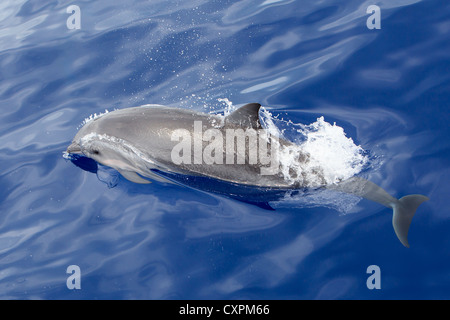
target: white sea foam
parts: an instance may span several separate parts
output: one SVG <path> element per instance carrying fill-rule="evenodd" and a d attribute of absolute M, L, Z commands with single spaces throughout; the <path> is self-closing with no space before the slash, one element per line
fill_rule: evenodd
<path fill-rule="evenodd" d="M 63 154 L 63 158 L 67 160 L 72 160 L 73 158 L 71 154 L 66 151 L 63 151 L 62 154 Z"/>
<path fill-rule="evenodd" d="M 368 158 L 364 149 L 360 146 L 356 145 L 352 139 L 346 136 L 343 128 L 337 125 L 326 122 L 323 116 L 318 118 L 315 122 L 308 125 L 302 124 L 296 124 L 291 121 L 287 121 L 281 120 L 287 128 L 295 130 L 298 135 L 295 140 L 298 143 L 285 146 L 280 146 L 280 155 L 279 160 L 281 172 L 286 180 L 292 183 L 298 183 L 305 186 L 312 187 L 334 184 L 349 178 L 359 173 L 364 169 L 368 162 Z M 281 122 L 267 110 L 263 109 L 261 115 L 261 122 L 271 134 L 283 139 L 286 128 L 281 128 L 275 124 Z"/>
<path fill-rule="evenodd" d="M 325 180 L 327 184 L 336 183 L 349 178 L 359 173 L 367 163 L 368 159 L 363 148 L 355 144 L 352 139 L 346 136 L 343 128 L 335 124 L 332 125 L 324 120 L 324 117 L 319 117 L 317 121 L 304 128 L 302 133 L 306 136 L 306 140 L 301 146 L 302 150 L 306 153 L 310 155 L 308 166 L 308 170 L 315 170 L 315 168 L 321 168 Z"/>
<path fill-rule="evenodd" d="M 308 125 L 298 124 L 275 117 L 267 110 L 263 109 L 260 115 L 261 121 L 267 130 L 278 137 L 285 138 L 285 133 L 289 130 L 291 139 L 297 143 L 280 148 L 280 168 L 284 178 L 291 183 L 296 183 L 311 188 L 320 187 L 340 182 L 358 174 L 369 165 L 369 158 L 366 151 L 360 146 L 355 144 L 352 138 L 346 136 L 344 129 L 336 124 L 327 123 L 322 115 L 314 122 Z M 304 208 L 309 207 L 328 207 L 338 211 L 343 214 L 350 213 L 361 199 L 353 195 L 340 193 L 327 189 L 321 189 L 303 192 L 296 194 L 286 194 L 282 200 L 269 203 L 275 208 L 292 207 Z"/>
<path fill-rule="evenodd" d="M 105 112 L 97 114 L 98 113 L 91 114 L 89 117 L 85 118 L 81 124 L 77 129 L 79 129 L 88 123 L 96 119 L 97 119 L 106 114 L 110 112 L 106 109 L 105 108 Z"/>
<path fill-rule="evenodd" d="M 235 107 L 234 107 L 232 102 L 227 98 L 220 98 L 216 100 L 218 101 L 225 104 L 226 108 L 225 106 L 224 113 L 224 117 L 228 116 L 231 113 L 235 110 Z"/>

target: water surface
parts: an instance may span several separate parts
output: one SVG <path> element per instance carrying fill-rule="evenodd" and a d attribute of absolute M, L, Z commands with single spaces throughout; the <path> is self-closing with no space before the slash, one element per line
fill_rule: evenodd
<path fill-rule="evenodd" d="M 70 30 L 66 27 L 68 1 L 2 1 L 0 8 L 0 147 L 1 151 L 0 232 L 0 298 L 11 299 L 449 299 L 449 258 L 448 252 L 450 157 L 448 101 L 450 97 L 450 6 L 442 1 L 397 0 L 376 2 L 381 9 L 381 29 L 368 30 L 366 23 L 370 1 L 169 1 L 79 1 L 82 29 Z M 391 211 L 375 203 L 347 197 L 331 197 L 337 202 L 319 205 L 331 195 L 317 193 L 283 202 L 273 211 L 224 196 L 176 185 L 137 185 L 119 177 L 116 187 L 110 188 L 92 172 L 84 171 L 61 156 L 85 118 L 94 113 L 152 103 L 210 112 L 226 110 L 225 98 L 237 106 L 255 101 L 295 123 L 311 124 L 322 116 L 330 124 L 336 123 L 357 144 L 370 153 L 372 167 L 361 173 L 396 197 L 414 193 L 426 194 L 431 200 L 420 206 L 409 233 L 411 248 L 402 247 L 392 230 Z M 81 290 L 69 290 L 66 285 L 68 265 L 78 265 L 81 270 Z M 366 268 L 377 264 L 381 271 L 381 290 L 368 290 Z"/>

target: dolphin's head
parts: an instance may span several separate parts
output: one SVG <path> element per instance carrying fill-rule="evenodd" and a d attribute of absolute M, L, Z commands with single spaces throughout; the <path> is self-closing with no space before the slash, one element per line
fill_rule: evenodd
<path fill-rule="evenodd" d="M 117 169 L 122 169 L 126 170 L 132 168 L 135 157 L 137 151 L 124 140 L 118 137 L 114 129 L 115 126 L 108 117 L 102 117 L 86 122 L 84 125 L 77 133 L 66 151 L 68 154 L 85 156 L 92 159 L 101 164 Z"/>
<path fill-rule="evenodd" d="M 90 135 L 86 135 L 78 139 L 74 139 L 68 147 L 66 151 L 67 153 L 72 154 L 82 155 L 92 159 L 100 163 L 103 163 L 103 159 L 108 149 L 108 144 L 106 144 L 96 137 L 94 133 Z"/>
<path fill-rule="evenodd" d="M 70 154 L 84 155 L 85 156 L 93 159 L 99 162 L 104 147 L 101 142 L 100 139 L 96 138 L 98 136 L 97 129 L 97 125 L 95 120 L 87 122 L 78 132 L 67 149 L 66 152 Z"/>
<path fill-rule="evenodd" d="M 111 145 L 111 141 L 108 141 L 99 129 L 98 120 L 100 119 L 95 119 L 85 123 L 75 136 L 71 144 L 67 148 L 66 152 L 70 154 L 82 155 L 92 159 L 100 163 L 104 163 L 105 159 L 110 157 L 112 153 L 113 146 Z"/>

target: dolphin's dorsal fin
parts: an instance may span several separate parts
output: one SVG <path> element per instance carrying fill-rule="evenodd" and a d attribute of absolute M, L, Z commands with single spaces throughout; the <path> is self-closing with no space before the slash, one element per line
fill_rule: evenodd
<path fill-rule="evenodd" d="M 233 112 L 225 118 L 225 125 L 230 124 L 238 125 L 238 126 L 247 128 L 260 129 L 261 125 L 259 119 L 259 110 L 261 106 L 259 103 L 250 103 L 241 107 Z"/>

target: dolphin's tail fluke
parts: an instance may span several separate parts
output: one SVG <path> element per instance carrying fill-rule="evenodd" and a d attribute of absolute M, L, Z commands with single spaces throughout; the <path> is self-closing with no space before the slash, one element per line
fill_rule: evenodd
<path fill-rule="evenodd" d="M 393 226 L 396 234 L 401 243 L 406 247 L 410 248 L 409 247 L 408 239 L 407 238 L 410 225 L 413 217 L 419 205 L 425 201 L 429 200 L 429 198 L 425 196 L 417 194 L 413 195 L 408 195 L 401 198 L 393 204 Z"/>
<path fill-rule="evenodd" d="M 417 209 L 422 202 L 429 200 L 426 196 L 417 194 L 405 196 L 399 199 L 397 199 L 388 194 L 384 189 L 369 181 L 358 177 L 354 177 L 340 183 L 329 187 L 331 189 L 356 195 L 381 204 L 389 208 L 393 208 L 393 224 L 394 230 L 399 240 L 405 247 L 409 247 L 407 236 L 412 219 Z"/>

